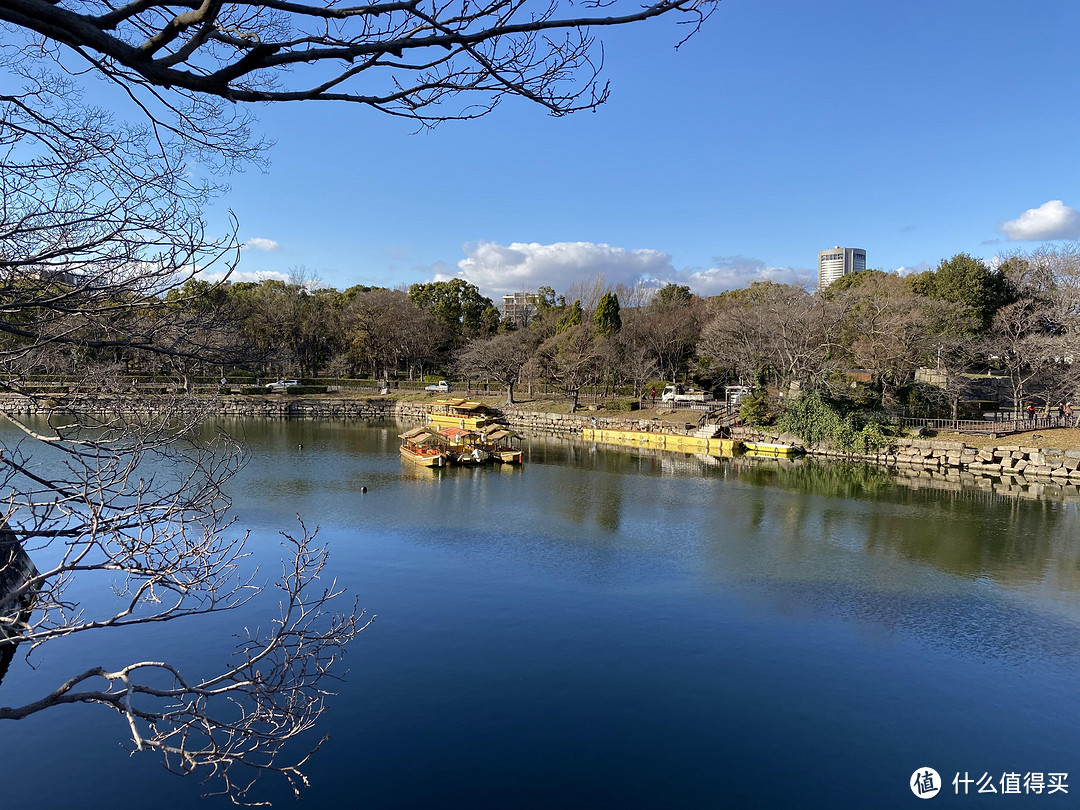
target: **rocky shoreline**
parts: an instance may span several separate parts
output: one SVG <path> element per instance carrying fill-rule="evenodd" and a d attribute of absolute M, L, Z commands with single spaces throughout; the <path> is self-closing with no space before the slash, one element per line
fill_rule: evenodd
<path fill-rule="evenodd" d="M 981 449 L 958 442 L 907 438 L 874 454 L 855 454 L 808 446 L 808 455 L 928 472 L 962 471 L 985 476 L 1032 479 L 1080 484 L 1080 451 L 1005 444 Z M 337 419 L 367 419 L 390 418 L 424 421 L 430 408 L 429 403 L 400 401 L 389 397 L 345 398 L 294 398 L 278 395 L 261 397 L 222 396 L 199 401 L 209 414 L 230 417 Z M 617 416 L 601 411 L 570 414 L 526 410 L 512 406 L 499 411 L 501 420 L 520 432 L 580 437 L 582 428 L 599 427 L 607 429 L 655 431 L 690 434 L 698 427 L 695 423 L 673 423 L 650 419 Z M 133 400 L 125 397 L 86 397 L 74 404 L 7 395 L 0 403 L 0 409 L 10 413 L 48 415 L 60 404 L 88 413 L 114 413 L 133 410 Z M 734 428 L 732 438 L 798 444 L 798 438 L 746 428 Z M 137 410 L 156 411 L 153 398 L 139 398 Z M 169 408 L 172 401 L 162 398 L 159 409 Z"/>

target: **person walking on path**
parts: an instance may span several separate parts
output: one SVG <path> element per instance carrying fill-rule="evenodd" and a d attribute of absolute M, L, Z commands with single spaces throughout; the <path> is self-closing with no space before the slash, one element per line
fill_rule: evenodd
<path fill-rule="evenodd" d="M 1034 424 L 1036 417 L 1036 411 L 1035 407 L 1033 403 L 1029 403 L 1026 409 L 1029 423 Z"/>

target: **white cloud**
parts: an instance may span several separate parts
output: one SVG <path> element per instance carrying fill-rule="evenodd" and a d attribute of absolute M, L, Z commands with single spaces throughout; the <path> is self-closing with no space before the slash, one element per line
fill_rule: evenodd
<path fill-rule="evenodd" d="M 243 271 L 235 270 L 228 276 L 229 283 L 250 282 L 259 282 L 265 280 L 279 280 L 285 282 L 290 282 L 290 274 L 276 271 Z M 208 272 L 200 271 L 199 275 L 201 279 L 210 282 L 220 281 L 226 276 L 225 272 Z"/>
<path fill-rule="evenodd" d="M 476 285 L 483 294 L 498 300 L 503 295 L 524 290 L 533 291 L 543 284 L 561 293 L 575 282 L 588 281 L 601 274 L 608 285 L 624 284 L 630 286 L 640 282 L 653 286 L 673 283 L 689 286 L 693 292 L 705 296 L 749 285 L 753 281 L 767 280 L 790 283 L 809 281 L 813 274 L 809 269 L 769 267 L 760 260 L 738 256 L 715 259 L 715 266 L 705 270 L 675 269 L 667 252 L 654 249 L 628 249 L 601 243 L 581 242 L 566 242 L 543 245 L 535 243 L 515 243 L 505 246 L 490 241 L 463 245 L 466 258 L 458 262 L 458 273 L 436 273 L 435 280 L 443 281 L 458 277 Z"/>
<path fill-rule="evenodd" d="M 462 245 L 467 257 L 459 262 L 456 276 L 476 285 L 485 295 L 497 298 L 520 290 L 534 290 L 543 284 L 561 292 L 574 282 L 589 280 L 602 273 L 607 284 L 633 284 L 643 278 L 661 278 L 674 272 L 669 255 L 660 250 L 644 249 L 629 250 L 600 243 L 580 242 L 566 242 L 543 245 L 535 243 L 515 243 L 505 246 L 489 242 Z M 454 276 L 438 273 L 435 280 L 448 280 Z"/>
<path fill-rule="evenodd" d="M 997 230 L 1012 241 L 1026 241 L 1072 239 L 1080 237 L 1080 211 L 1065 205 L 1062 200 L 1050 200 L 1037 208 L 1029 209 L 1015 219 L 1002 223 Z"/>
<path fill-rule="evenodd" d="M 924 261 L 912 266 L 899 266 L 894 272 L 901 276 L 920 273 L 933 269 L 930 264 Z"/>
<path fill-rule="evenodd" d="M 769 266 L 764 262 L 755 258 L 737 255 L 733 256 L 713 258 L 714 267 L 704 270 L 684 270 L 676 273 L 675 277 L 664 280 L 689 286 L 692 291 L 702 296 L 715 295 L 728 290 L 745 288 L 755 281 L 769 281 L 777 283 L 796 284 L 811 283 L 816 277 L 816 272 L 807 268 L 779 267 Z"/>
<path fill-rule="evenodd" d="M 254 237 L 249 239 L 242 245 L 242 249 L 246 250 L 251 249 L 272 252 L 281 251 L 281 245 L 272 239 L 258 237 Z"/>

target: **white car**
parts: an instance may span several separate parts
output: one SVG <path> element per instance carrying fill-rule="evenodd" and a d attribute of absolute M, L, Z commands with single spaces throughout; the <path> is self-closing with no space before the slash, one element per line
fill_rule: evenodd
<path fill-rule="evenodd" d="M 299 385 L 298 380 L 292 379 L 282 379 L 272 383 L 266 384 L 265 388 L 272 390 L 279 390 Z"/>
<path fill-rule="evenodd" d="M 438 383 L 427 385 L 425 390 L 429 392 L 448 393 L 451 391 L 451 387 L 448 381 L 444 380 L 440 380 Z"/>

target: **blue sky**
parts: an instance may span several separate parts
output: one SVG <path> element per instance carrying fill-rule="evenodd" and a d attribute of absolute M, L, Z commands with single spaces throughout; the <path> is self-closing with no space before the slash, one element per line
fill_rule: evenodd
<path fill-rule="evenodd" d="M 644 274 L 710 294 L 758 279 L 813 280 L 817 251 L 837 244 L 867 249 L 869 266 L 904 272 L 931 266 L 960 251 L 989 258 L 1054 238 L 1079 236 L 1080 52 L 1080 3 L 1063 0 L 1024 4 L 982 0 L 926 0 L 889 4 L 859 0 L 724 0 L 703 30 L 676 52 L 681 32 L 669 21 L 601 32 L 612 99 L 596 112 L 554 119 L 526 101 L 508 100 L 489 117 L 416 134 L 409 122 L 342 104 L 291 104 L 259 109 L 262 130 L 276 140 L 269 170 L 235 176 L 223 204 L 236 212 L 242 240 L 259 240 L 242 253 L 242 274 L 284 274 L 302 265 L 339 289 L 358 283 L 392 286 L 459 275 L 493 296 L 546 283 L 561 291 L 572 281 L 602 272 L 609 282 L 630 282 Z"/>

